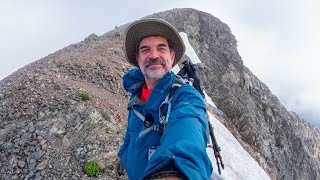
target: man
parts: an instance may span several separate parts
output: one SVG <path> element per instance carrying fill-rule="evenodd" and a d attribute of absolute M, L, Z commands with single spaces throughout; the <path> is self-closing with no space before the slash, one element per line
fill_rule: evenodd
<path fill-rule="evenodd" d="M 157 179 L 161 178 L 170 179 L 209 179 L 212 172 L 212 166 L 206 152 L 207 134 L 206 108 L 200 93 L 188 84 L 184 84 L 176 90 L 172 98 L 170 111 L 168 121 L 163 122 L 159 114 L 159 108 L 166 97 L 172 86 L 177 81 L 177 77 L 171 72 L 172 67 L 181 59 L 185 51 L 185 47 L 182 40 L 177 31 L 172 25 L 165 21 L 157 19 L 143 19 L 130 24 L 125 33 L 124 46 L 125 55 L 128 62 L 140 69 L 133 69 L 126 73 L 123 78 L 123 84 L 125 89 L 132 94 L 128 106 L 129 112 L 127 129 L 124 142 L 119 151 L 118 155 L 127 172 L 129 179 Z"/>

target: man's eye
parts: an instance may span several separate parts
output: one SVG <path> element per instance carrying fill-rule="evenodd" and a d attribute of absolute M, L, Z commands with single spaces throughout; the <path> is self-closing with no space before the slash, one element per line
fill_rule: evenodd
<path fill-rule="evenodd" d="M 148 49 L 141 49 L 141 53 L 142 51 L 143 53 L 148 51 Z"/>

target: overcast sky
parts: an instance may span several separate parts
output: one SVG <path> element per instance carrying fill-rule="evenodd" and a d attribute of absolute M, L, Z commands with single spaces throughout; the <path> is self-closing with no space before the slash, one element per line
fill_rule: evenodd
<path fill-rule="evenodd" d="M 320 126 L 320 85 L 318 78 L 320 78 L 320 50 L 316 43 L 320 41 L 320 1 L 312 0 L 270 0 L 266 1 L 248 0 L 176 0 L 149 1 L 135 0 L 107 1 L 99 0 L 93 1 L 80 0 L 0 0 L 0 80 L 23 66 L 54 52 L 70 44 L 79 42 L 92 33 L 101 35 L 117 26 L 127 23 L 153 13 L 176 8 L 193 8 L 210 13 L 229 25 L 238 42 L 238 50 L 246 66 L 266 84 L 288 109 L 296 112 L 313 124 Z"/>

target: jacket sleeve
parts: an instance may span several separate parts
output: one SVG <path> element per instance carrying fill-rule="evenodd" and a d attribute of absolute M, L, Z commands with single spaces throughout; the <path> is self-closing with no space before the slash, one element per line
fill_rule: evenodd
<path fill-rule="evenodd" d="M 128 123 L 125 136 L 124 139 L 124 141 L 119 150 L 117 156 L 121 158 L 122 158 L 124 152 L 125 152 L 129 145 L 131 136 L 129 129 L 128 131 L 129 125 L 129 121 Z M 129 113 L 130 115 L 130 112 Z"/>
<path fill-rule="evenodd" d="M 124 142 L 121 146 L 118 152 L 117 156 L 121 158 L 123 154 L 127 148 L 129 144 L 130 140 L 130 134 L 127 129 L 124 139 Z"/>
<path fill-rule="evenodd" d="M 189 86 L 183 86 L 177 90 L 172 99 L 172 107 L 167 125 L 160 142 L 160 145 L 151 158 L 146 169 L 144 176 L 147 176 L 152 174 L 172 163 L 185 175 L 190 179 L 209 179 L 212 172 L 212 166 L 210 161 L 206 152 L 206 147 L 207 141 L 206 130 L 208 126 L 206 118 L 206 108 L 202 96 L 193 88 Z"/>

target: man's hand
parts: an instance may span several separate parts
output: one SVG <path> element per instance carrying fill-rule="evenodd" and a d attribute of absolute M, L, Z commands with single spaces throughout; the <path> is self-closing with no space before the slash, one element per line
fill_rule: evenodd
<path fill-rule="evenodd" d="M 116 171 L 119 177 L 120 176 L 124 175 L 124 166 L 123 165 L 120 157 L 117 157 L 116 162 L 115 160 Z"/>

